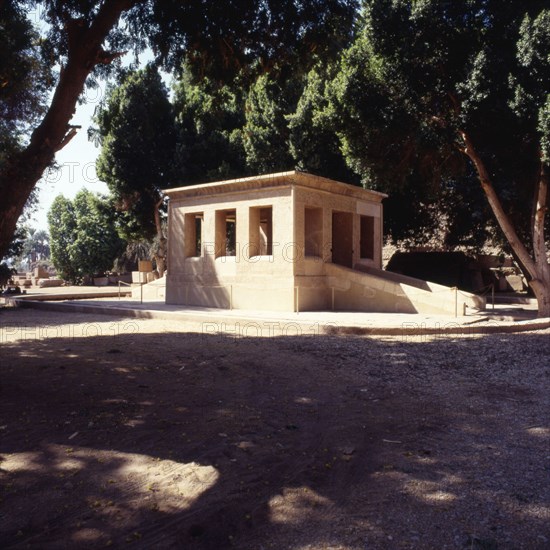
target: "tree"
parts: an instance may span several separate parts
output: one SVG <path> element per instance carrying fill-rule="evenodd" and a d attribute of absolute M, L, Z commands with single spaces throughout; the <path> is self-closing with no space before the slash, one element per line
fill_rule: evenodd
<path fill-rule="evenodd" d="M 253 84 L 248 93 L 245 106 L 245 117 L 246 121 L 243 131 L 244 146 L 247 164 L 254 173 L 267 173 L 287 170 L 294 167 L 294 161 L 290 153 L 288 141 L 289 131 L 286 116 L 295 110 L 303 85 L 300 78 L 276 79 L 266 74 L 260 76 Z"/>
<path fill-rule="evenodd" d="M 26 15 L 19 2 L 12 0 L 0 1 L 0 175 L 13 156 L 18 154 L 24 149 L 29 130 L 40 118 L 46 110 L 46 97 L 53 81 L 51 66 L 46 57 L 46 51 L 42 48 L 43 44 Z M 20 255 L 26 235 L 26 229 L 20 221 L 19 225 L 10 224 L 10 231 L 0 238 L 0 258 L 13 258 Z M 4 198 L 0 190 L 0 233 L 4 220 L 4 202 Z M 29 209 L 35 199 L 34 194 L 30 193 L 21 208 L 21 213 L 25 205 Z M 14 180 L 6 181 L 9 190 L 13 192 Z"/>
<path fill-rule="evenodd" d="M 368 0 L 365 4 L 362 30 L 342 61 L 340 72 L 334 83 L 334 101 L 340 115 L 340 135 L 348 162 L 366 181 L 387 189 L 397 186 L 418 185 L 438 187 L 443 182 L 452 182 L 474 173 L 496 220 L 538 300 L 539 316 L 550 316 L 550 270 L 545 230 L 548 201 L 548 168 L 550 160 L 550 58 L 550 11 L 542 0 L 525 3 L 511 1 L 475 0 L 464 2 Z"/>
<path fill-rule="evenodd" d="M 247 172 L 242 134 L 244 123 L 244 94 L 239 86 L 219 85 L 206 77 L 195 83 L 189 70 L 185 70 L 174 86 L 174 109 L 176 118 L 177 138 L 176 170 L 177 184 L 200 183 L 242 176 Z"/>
<path fill-rule="evenodd" d="M 124 249 L 125 243 L 118 235 L 116 227 L 114 211 L 112 204 L 108 199 L 96 195 L 86 190 L 81 190 L 72 202 L 61 195 L 55 198 L 48 215 L 48 220 L 51 239 L 51 254 L 54 265 L 63 278 L 73 283 L 81 282 L 84 277 L 92 277 L 98 274 L 102 274 L 112 268 L 114 260 Z"/>
<path fill-rule="evenodd" d="M 77 267 L 73 262 L 70 252 L 70 248 L 75 239 L 76 229 L 76 220 L 74 211 L 74 207 L 71 201 L 62 195 L 58 195 L 53 201 L 47 216 L 50 236 L 51 257 L 54 265 L 57 271 L 62 278 L 73 283 L 78 282 L 78 271 Z"/>
<path fill-rule="evenodd" d="M 29 270 L 34 262 L 48 260 L 50 257 L 49 235 L 47 231 L 43 230 L 37 230 L 34 228 L 28 228 L 27 233 L 19 259 L 27 259 L 28 266 Z"/>
<path fill-rule="evenodd" d="M 358 177 L 348 167 L 340 148 L 340 144 L 333 119 L 334 115 L 330 108 L 330 96 L 327 90 L 334 72 L 334 64 L 328 63 L 324 66 L 320 66 L 313 69 L 308 73 L 306 82 L 294 112 L 287 115 L 289 151 L 298 169 L 318 174 L 338 180 L 357 184 Z"/>
<path fill-rule="evenodd" d="M 10 243 L 7 252 L 5 256 L 2 260 L 8 260 L 9 263 L 13 263 L 16 259 L 20 257 L 23 251 L 26 241 L 28 237 L 28 228 L 23 224 L 18 224 L 16 230 Z"/>
<path fill-rule="evenodd" d="M 12 277 L 12 276 L 16 274 L 16 269 L 15 269 L 4 262 L 0 262 L 0 289 L 3 289 L 8 283 Z"/>
<path fill-rule="evenodd" d="M 41 48 L 40 38 L 18 2 L 11 0 L 4 0 L 0 5 L 0 171 L 10 157 L 22 149 L 30 127 L 38 121 L 45 111 L 46 95 L 53 82 L 50 65 L 45 58 L 45 53 Z"/>
<path fill-rule="evenodd" d="M 159 246 L 155 246 L 154 240 L 133 240 L 127 242 L 125 248 L 119 256 L 115 260 L 113 268 L 115 272 L 123 273 L 137 270 L 139 266 L 139 261 L 145 258 L 152 258 Z"/>
<path fill-rule="evenodd" d="M 75 197 L 73 204 L 76 224 L 73 242 L 69 246 L 69 253 L 75 270 L 81 278 L 85 276 L 92 277 L 97 274 L 102 275 L 113 267 L 114 260 L 124 249 L 125 244 L 117 232 L 115 214 L 111 200 L 94 194 L 86 190 L 82 190 Z"/>
<path fill-rule="evenodd" d="M 159 249 L 155 256 L 159 274 L 163 276 L 166 251 L 160 209 L 163 203 L 161 190 L 172 185 L 173 166 L 175 151 L 175 138 L 174 117 L 166 89 L 157 70 L 149 64 L 145 69 L 129 73 L 118 87 L 111 89 L 95 116 L 102 147 L 96 165 L 98 176 L 107 183 L 118 209 L 127 212 L 125 232 L 128 239 L 150 238 L 156 233 L 159 240 Z"/>
<path fill-rule="evenodd" d="M 68 144 L 78 130 L 69 123 L 87 82 L 106 74 L 111 66 L 129 49 L 139 52 L 148 44 L 157 55 L 158 60 L 169 70 L 180 67 L 184 56 L 189 59 L 198 74 L 212 74 L 217 79 L 227 79 L 237 71 L 246 72 L 245 68 L 267 69 L 282 60 L 311 59 L 329 49 L 343 35 L 341 28 L 349 28 L 355 9 L 355 0 L 313 0 L 309 2 L 294 0 L 234 0 L 221 9 L 217 4 L 191 0 L 105 0 L 101 3 L 84 0 L 45 0 L 38 2 L 29 0 L 16 3 L 26 7 L 38 7 L 49 27 L 45 45 L 50 55 L 49 66 L 60 64 L 60 69 L 51 102 L 44 116 L 32 132 L 26 148 L 9 154 L 0 170 L 0 257 L 4 255 L 26 201 L 42 174 L 52 163 L 56 153 Z"/>

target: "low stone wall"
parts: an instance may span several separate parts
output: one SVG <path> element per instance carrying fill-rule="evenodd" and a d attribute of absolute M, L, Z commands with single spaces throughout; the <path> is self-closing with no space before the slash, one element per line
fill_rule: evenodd
<path fill-rule="evenodd" d="M 62 286 L 65 282 L 61 279 L 51 278 L 45 278 L 41 279 L 38 279 L 37 284 L 38 288 L 44 288 L 57 287 Z"/>

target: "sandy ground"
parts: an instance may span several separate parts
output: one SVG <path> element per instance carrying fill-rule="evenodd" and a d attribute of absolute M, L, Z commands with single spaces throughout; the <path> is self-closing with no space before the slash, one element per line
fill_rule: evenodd
<path fill-rule="evenodd" d="M 550 330 L 529 333 L 459 337 L 396 337 L 320 336 L 245 338 L 207 332 L 180 323 L 0 308 L 0 548 L 95 548 L 112 547 L 209 549 L 393 549 L 397 548 L 550 549 Z"/>

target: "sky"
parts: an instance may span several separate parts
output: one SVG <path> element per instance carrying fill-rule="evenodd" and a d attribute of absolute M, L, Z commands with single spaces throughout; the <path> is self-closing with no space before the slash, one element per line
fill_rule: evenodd
<path fill-rule="evenodd" d="M 48 169 L 38 184 L 38 206 L 27 224 L 38 229 L 48 230 L 47 214 L 55 197 L 61 194 L 67 198 L 72 199 L 80 190 L 84 188 L 97 193 L 108 194 L 108 186 L 98 178 L 95 169 L 95 162 L 101 149 L 88 140 L 87 132 L 89 127 L 93 125 L 92 119 L 97 106 L 105 96 L 108 82 L 101 81 L 96 89 L 86 89 L 84 93 L 85 102 L 76 106 L 76 110 L 70 124 L 81 126 L 74 138 L 60 151 L 55 156 L 57 168 Z M 151 50 L 146 50 L 139 57 L 141 68 L 154 58 Z M 170 74 L 160 71 L 160 75 L 168 89 L 170 94 L 172 78 Z M 136 58 L 130 53 L 122 58 L 123 63 L 130 64 Z"/>
<path fill-rule="evenodd" d="M 96 107 L 104 96 L 106 88 L 106 82 L 101 82 L 97 89 L 86 89 L 84 93 L 85 104 L 78 105 L 70 124 L 82 126 L 76 135 L 55 157 L 58 168 L 49 169 L 37 184 L 38 194 L 38 205 L 27 224 L 38 229 L 48 229 L 47 214 L 55 197 L 60 194 L 72 199 L 83 187 L 95 192 L 108 193 L 107 184 L 98 180 L 95 170 L 95 161 L 100 151 L 87 138 L 88 127 L 92 125 L 92 118 Z M 45 33 L 48 27 L 42 17 L 41 9 L 39 5 L 27 14 L 28 17 L 40 33 Z"/>
<path fill-rule="evenodd" d="M 38 204 L 27 224 L 38 229 L 48 230 L 47 214 L 55 197 L 61 194 L 67 198 L 72 199 L 81 189 L 85 188 L 93 192 L 107 194 L 109 189 L 106 184 L 98 179 L 95 169 L 95 162 L 101 150 L 88 140 L 87 133 L 88 128 L 93 125 L 92 118 L 96 107 L 104 97 L 107 87 L 107 82 L 101 80 L 97 89 L 85 89 L 82 105 L 76 105 L 76 110 L 70 124 L 82 126 L 76 135 L 55 157 L 57 168 L 48 169 L 37 185 L 38 193 Z M 33 11 L 28 12 L 29 18 L 40 32 L 44 33 L 48 26 L 42 19 L 39 6 Z M 152 51 L 147 49 L 139 55 L 140 67 L 153 59 Z M 130 52 L 121 59 L 123 64 L 128 65 L 135 61 L 134 53 Z M 161 76 L 170 90 L 171 76 L 161 71 Z"/>
<path fill-rule="evenodd" d="M 107 184 L 98 180 L 95 169 L 95 161 L 101 149 L 95 147 L 93 143 L 88 141 L 87 134 L 88 127 L 92 125 L 94 110 L 104 91 L 103 86 L 98 89 L 86 91 L 88 103 L 78 106 L 71 123 L 82 127 L 71 141 L 60 151 L 56 155 L 56 163 L 60 168 L 49 169 L 43 176 L 38 185 L 38 207 L 31 217 L 29 224 L 38 229 L 48 229 L 47 222 L 47 213 L 55 197 L 60 194 L 72 199 L 83 187 L 94 192 L 108 194 Z"/>

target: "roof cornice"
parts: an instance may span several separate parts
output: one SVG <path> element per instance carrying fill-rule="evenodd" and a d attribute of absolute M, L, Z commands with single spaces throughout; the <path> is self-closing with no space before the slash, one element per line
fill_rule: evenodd
<path fill-rule="evenodd" d="M 380 202 L 388 196 L 386 194 L 304 172 L 294 170 L 283 172 L 235 179 L 181 187 L 163 190 L 166 195 L 174 200 L 197 197 L 217 195 L 271 188 L 292 186 L 293 185 L 356 198 L 362 200 L 368 200 L 376 202 Z"/>

